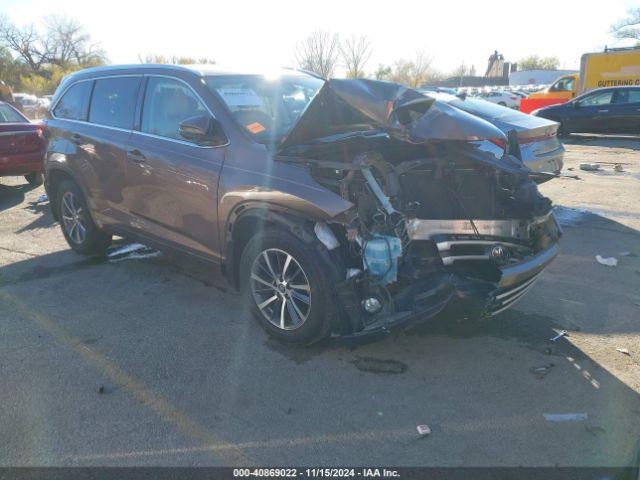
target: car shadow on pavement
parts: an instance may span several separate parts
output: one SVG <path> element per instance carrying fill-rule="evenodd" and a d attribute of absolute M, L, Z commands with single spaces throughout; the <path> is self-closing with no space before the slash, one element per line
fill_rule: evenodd
<path fill-rule="evenodd" d="M 455 318 L 439 318 L 405 334 L 393 334 L 380 341 L 349 350 L 333 339 L 307 350 L 285 347 L 269 339 L 247 313 L 240 297 L 219 291 L 164 256 L 112 263 L 104 259 L 85 259 L 65 250 L 0 267 L 0 316 L 3 320 L 0 354 L 11 375 L 4 380 L 0 403 L 13 406 L 11 418 L 0 418 L 8 433 L 2 461 L 8 465 L 39 458 L 32 448 L 45 442 L 56 444 L 56 456 L 46 456 L 48 463 L 81 465 L 218 464 L 225 448 L 202 441 L 212 431 L 223 445 L 233 445 L 256 464 L 291 464 L 498 465 L 626 465 L 633 453 L 640 428 L 640 398 L 637 392 L 575 343 L 571 336 L 588 335 L 601 339 L 615 334 L 639 334 L 638 307 L 632 303 L 640 276 L 640 257 L 624 256 L 616 268 L 598 265 L 593 255 L 638 250 L 640 233 L 603 217 L 589 216 L 565 226 L 561 255 L 519 305 L 470 329 L 459 328 Z M 38 401 L 45 405 L 57 428 L 41 439 L 36 432 L 24 438 L 16 434 L 32 421 L 30 407 Z M 586 419 L 561 424 L 546 420 L 543 413 L 586 413 Z M 183 441 L 148 433 L 162 431 L 168 437 L 175 427 L 198 425 L 198 436 L 188 437 L 194 428 L 183 428 Z M 428 422 L 433 434 L 420 440 L 414 428 Z M 640 353 L 630 348 L 630 357 L 613 352 L 630 365 L 638 362 Z M 81 414 L 56 419 L 57 412 L 77 411 L 78 398 L 83 398 Z M 158 416 L 143 421 L 145 413 L 161 405 Z M 83 369 L 96 370 L 96 380 L 86 381 Z M 569 335 L 551 343 L 559 330 L 567 330 Z M 117 443 L 101 441 L 107 434 L 119 439 Z M 56 352 L 67 349 L 73 355 L 60 357 Z M 119 407 L 132 397 L 134 407 Z M 123 430 L 131 424 L 138 424 L 137 431 Z"/>
<path fill-rule="evenodd" d="M 36 188 L 37 188 L 26 183 L 22 185 L 4 185 L 0 182 L 0 212 L 8 209 L 23 202 L 26 193 Z"/>
<path fill-rule="evenodd" d="M 29 203 L 23 208 L 37 217 L 34 220 L 18 229 L 15 233 L 19 234 L 27 231 L 32 230 L 50 227 L 57 223 L 52 214 L 49 202 L 48 201 L 42 202 L 34 201 Z"/>

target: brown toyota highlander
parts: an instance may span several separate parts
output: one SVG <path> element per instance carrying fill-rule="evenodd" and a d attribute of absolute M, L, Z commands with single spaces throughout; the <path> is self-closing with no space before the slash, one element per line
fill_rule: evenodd
<path fill-rule="evenodd" d="M 241 292 L 253 313 L 270 334 L 286 342 L 307 345 L 328 336 L 361 337 L 409 327 L 440 314 L 452 319 L 473 319 L 494 315 L 508 308 L 531 289 L 545 267 L 557 256 L 560 233 L 549 199 L 543 197 L 503 132 L 484 120 L 398 84 L 369 80 L 324 80 L 306 72 L 283 70 L 266 74 L 223 71 L 207 66 L 134 65 L 93 68 L 66 77 L 56 92 L 46 125 L 45 185 L 53 211 L 72 250 L 85 255 L 103 255 L 115 234 L 166 251 L 186 253 L 203 261 Z"/>

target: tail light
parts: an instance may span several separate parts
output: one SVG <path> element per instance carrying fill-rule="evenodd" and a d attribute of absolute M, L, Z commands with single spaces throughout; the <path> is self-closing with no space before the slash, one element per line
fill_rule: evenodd
<path fill-rule="evenodd" d="M 503 149 L 506 147 L 506 140 L 503 138 L 490 138 L 489 141 L 499 147 Z"/>
<path fill-rule="evenodd" d="M 546 140 L 555 136 L 556 136 L 556 132 L 552 133 L 538 136 L 525 138 L 521 139 L 518 139 L 518 143 L 521 145 L 538 142 L 541 141 Z"/>

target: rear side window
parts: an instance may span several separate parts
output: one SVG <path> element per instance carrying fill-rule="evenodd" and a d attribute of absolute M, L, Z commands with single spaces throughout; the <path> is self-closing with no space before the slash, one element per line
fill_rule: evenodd
<path fill-rule="evenodd" d="M 97 80 L 93 91 L 89 113 L 89 121 L 96 124 L 127 129 L 133 128 L 135 110 L 138 91 L 140 81 L 140 77 L 120 77 L 114 78 Z"/>
<path fill-rule="evenodd" d="M 64 119 L 79 120 L 85 120 L 86 118 L 88 105 L 92 84 L 90 81 L 84 81 L 76 84 L 70 87 L 58 102 L 53 112 L 56 117 Z"/>
<path fill-rule="evenodd" d="M 28 121 L 17 112 L 13 108 L 6 104 L 0 104 L 0 123 L 27 123 Z"/>
<path fill-rule="evenodd" d="M 141 131 L 147 133 L 169 138 L 184 140 L 179 131 L 180 123 L 186 119 L 200 115 L 208 114 L 207 110 L 188 86 L 176 80 L 162 77 L 152 77 L 148 79 L 142 113 Z"/>
<path fill-rule="evenodd" d="M 619 104 L 640 103 L 640 89 L 632 89 L 630 90 L 619 90 L 617 93 L 615 103 Z"/>

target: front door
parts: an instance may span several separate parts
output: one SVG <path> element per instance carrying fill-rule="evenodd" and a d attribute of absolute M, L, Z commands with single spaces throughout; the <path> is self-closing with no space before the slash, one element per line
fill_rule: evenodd
<path fill-rule="evenodd" d="M 585 96 L 578 101 L 569 119 L 569 131 L 574 132 L 603 133 L 608 132 L 611 127 L 609 124 L 609 117 L 612 115 L 611 106 L 613 98 L 613 90 L 595 91 Z"/>
<path fill-rule="evenodd" d="M 219 175 L 224 161 L 225 147 L 201 146 L 182 137 L 179 132 L 180 123 L 187 118 L 204 115 L 212 115 L 202 101 L 190 86 L 181 80 L 175 78 L 147 76 L 139 129 L 133 132 L 127 148 L 127 188 L 125 192 L 126 202 L 130 209 L 132 220 L 130 227 L 163 243 L 209 258 L 219 259 L 219 241 L 217 229 L 217 192 Z"/>

